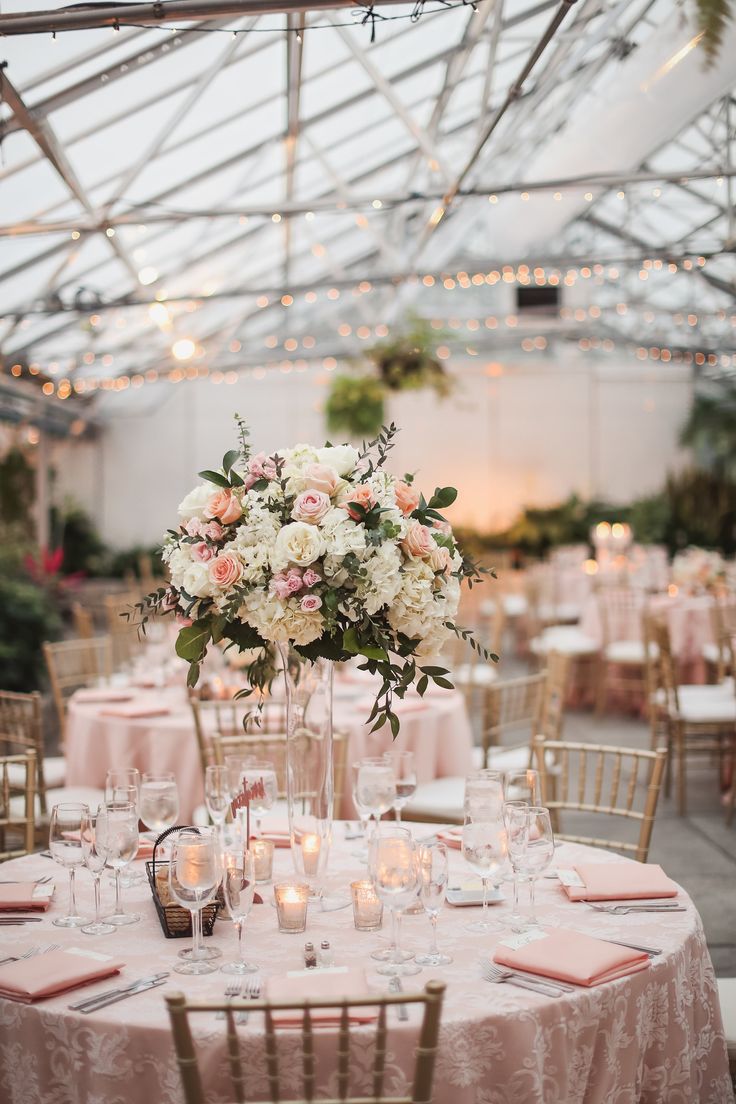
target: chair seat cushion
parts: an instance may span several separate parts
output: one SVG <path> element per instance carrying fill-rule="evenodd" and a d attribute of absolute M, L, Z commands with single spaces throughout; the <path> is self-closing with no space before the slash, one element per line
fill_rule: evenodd
<path fill-rule="evenodd" d="M 719 998 L 729 1058 L 732 1062 L 736 1057 L 736 978 L 718 978 L 717 981 Z"/>
<path fill-rule="evenodd" d="M 644 665 L 645 661 L 645 647 L 643 641 L 631 640 L 611 642 L 604 650 L 604 655 L 607 662 L 618 664 Z M 657 644 L 650 643 L 649 650 L 650 658 L 656 658 L 658 654 Z"/>
<path fill-rule="evenodd" d="M 63 757 L 44 757 L 43 764 L 44 778 L 47 790 L 52 787 L 58 788 L 64 785 L 66 774 L 66 765 Z M 9 764 L 7 773 L 11 786 L 15 787 L 24 785 L 25 775 L 25 767 L 21 764 Z"/>
<path fill-rule="evenodd" d="M 716 665 L 720 662 L 728 663 L 730 657 L 728 651 L 725 647 L 719 648 L 718 644 L 713 642 L 708 642 L 703 645 L 701 651 L 701 655 L 706 662 Z"/>
<path fill-rule="evenodd" d="M 528 611 L 528 603 L 526 597 L 521 594 L 508 594 L 503 596 L 502 603 L 505 615 L 509 618 L 515 618 L 524 616 Z"/>
<path fill-rule="evenodd" d="M 560 626 L 547 629 L 530 642 L 530 648 L 533 653 L 539 655 L 545 655 L 552 651 L 571 656 L 587 656 L 594 655 L 599 651 L 599 647 L 595 640 L 585 634 L 575 626 Z"/>
<path fill-rule="evenodd" d="M 441 822 L 451 819 L 462 822 L 465 784 L 464 776 L 449 776 L 429 781 L 418 785 L 412 799 L 403 810 L 403 816 L 410 820 L 412 815 L 418 815 Z"/>
<path fill-rule="evenodd" d="M 541 603 L 538 608 L 537 612 L 540 619 L 545 622 L 554 622 L 560 624 L 570 624 L 579 621 L 582 612 L 580 606 L 572 603 L 553 604 L 551 603 Z"/>
<path fill-rule="evenodd" d="M 497 672 L 493 667 L 483 662 L 473 664 L 462 664 L 452 670 L 451 678 L 456 687 L 471 686 L 488 686 L 497 679 Z"/>
<path fill-rule="evenodd" d="M 715 693 L 711 695 L 705 694 L 691 694 L 681 695 L 678 689 L 679 707 L 678 717 L 682 722 L 724 724 L 736 723 L 736 697 L 723 694 L 719 687 L 714 687 Z M 703 691 L 711 688 L 703 686 Z"/>

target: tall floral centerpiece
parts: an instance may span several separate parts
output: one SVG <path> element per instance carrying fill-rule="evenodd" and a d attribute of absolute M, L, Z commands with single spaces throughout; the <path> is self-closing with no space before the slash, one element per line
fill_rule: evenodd
<path fill-rule="evenodd" d="M 245 424 L 238 418 L 240 447 L 225 454 L 220 470 L 199 472 L 202 480 L 180 503 L 178 527 L 168 530 L 163 552 L 171 581 L 140 604 L 143 625 L 151 613 L 177 612 L 192 621 L 179 632 L 175 651 L 190 663 L 188 684 L 194 686 L 209 646 L 225 641 L 237 649 L 260 649 L 263 660 L 249 663 L 247 695 L 264 690 L 273 676 L 272 644 L 280 649 L 287 688 L 287 769 L 292 849 L 299 872 L 319 878 L 326 861 L 332 812 L 331 663 L 362 657 L 361 667 L 377 677 L 377 693 L 368 719 L 374 731 L 387 724 L 395 738 L 401 725 L 392 704 L 413 685 L 422 696 L 430 683 L 452 689 L 448 670 L 434 659 L 453 632 L 468 640 L 487 659 L 495 659 L 455 622 L 463 579 L 471 586 L 485 571 L 461 553 L 442 511 L 454 502 L 457 492 L 451 487 L 438 488 L 426 499 L 409 474 L 399 479 L 384 469 L 397 429 L 392 425 L 360 450 L 349 445 L 301 446 L 252 455 Z"/>

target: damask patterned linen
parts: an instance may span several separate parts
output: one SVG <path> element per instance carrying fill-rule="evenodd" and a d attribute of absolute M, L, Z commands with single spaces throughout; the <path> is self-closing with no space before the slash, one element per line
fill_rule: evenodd
<path fill-rule="evenodd" d="M 697 911 L 683 892 L 688 911 L 667 916 L 635 915 L 614 917 L 568 901 L 557 882 L 544 879 L 538 885 L 538 910 L 545 921 L 602 937 L 656 945 L 664 950 L 645 972 L 556 1000 L 482 980 L 480 966 L 508 930 L 481 937 L 464 929 L 474 910 L 444 907 L 439 924 L 440 944 L 455 957 L 453 965 L 424 971 L 404 983 L 407 989 L 422 987 L 431 976 L 448 982 L 434 1092 L 434 1104 L 734 1104 L 714 976 Z M 12 1104 L 182 1104 L 163 992 L 176 989 L 198 999 L 220 998 L 229 978 L 221 974 L 193 977 L 172 974 L 168 984 L 86 1017 L 67 1008 L 80 992 L 29 1007 L 0 999 L 0 1100 Z M 1 951 L 49 941 L 117 954 L 126 962 L 123 980 L 173 968 L 182 942 L 164 939 L 145 885 L 127 890 L 126 904 L 143 912 L 143 922 L 108 936 L 90 937 L 50 926 L 65 904 L 65 876 L 48 859 L 38 856 L 2 865 L 2 878 L 36 877 L 54 871 L 57 883 L 56 900 L 40 924 L 3 930 Z M 324 913 L 311 906 L 306 936 L 278 935 L 274 909 L 267 903 L 254 907 L 247 929 L 247 950 L 264 977 L 302 967 L 303 939 L 330 939 L 337 964 L 365 966 L 370 984 L 380 991 L 387 982 L 373 971 L 370 953 L 389 933 L 358 933 L 353 927 L 351 909 Z M 222 1023 L 203 1016 L 196 1030 L 213 1104 L 229 1100 Z M 391 1021 L 386 1092 L 404 1092 L 410 1075 L 419 1014 L 413 1010 L 408 1024 Z M 266 1098 L 261 1025 L 255 1016 L 239 1030 L 245 1056 L 251 1058 L 250 1094 Z M 329 888 L 343 887 L 361 871 L 338 824 L 329 869 Z M 335 1036 L 331 1028 L 318 1030 L 318 1088 L 335 1092 Z M 356 1084 L 369 1092 L 372 1028 L 355 1028 L 354 1073 Z M 300 1046 L 296 1032 L 284 1035 L 284 1087 L 297 1090 Z M 428 920 L 420 914 L 403 919 L 405 944 L 413 950 L 425 950 L 430 937 Z M 606 853 L 566 843 L 557 850 L 560 864 L 606 859 Z M 235 933 L 228 921 L 220 920 L 212 940 L 229 957 L 235 957 Z M 81 907 L 91 909 L 91 881 L 83 870 L 78 877 Z M 277 875 L 292 873 L 289 852 L 276 852 Z M 460 854 L 451 853 L 452 869 L 459 879 L 469 877 Z M 505 926 L 510 910 L 507 902 L 494 906 L 493 915 Z M 109 980 L 84 990 L 86 996 L 110 987 Z M 416 835 L 425 835 L 428 826 L 416 825 Z M 104 886 L 107 903 L 111 903 L 112 887 Z"/>

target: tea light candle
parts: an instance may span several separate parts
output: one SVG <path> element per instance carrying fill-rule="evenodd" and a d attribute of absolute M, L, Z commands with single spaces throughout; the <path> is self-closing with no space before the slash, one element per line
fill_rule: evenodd
<path fill-rule="evenodd" d="M 353 907 L 353 912 L 355 928 L 362 931 L 373 931 L 382 928 L 383 905 L 376 893 L 373 883 L 369 880 L 351 882 L 351 892 Z"/>
<path fill-rule="evenodd" d="M 303 865 L 305 875 L 309 877 L 317 875 L 319 866 L 320 853 L 321 847 L 321 838 L 316 834 L 307 833 L 303 836 L 301 842 L 301 846 Z"/>
<path fill-rule="evenodd" d="M 274 849 L 274 845 L 272 841 L 267 839 L 257 839 L 251 841 L 250 846 L 253 855 L 254 863 L 254 870 L 256 882 L 260 883 L 270 881 L 272 873 Z"/>
<path fill-rule="evenodd" d="M 274 886 L 274 894 L 276 905 L 279 931 L 287 933 L 295 933 L 304 932 L 306 925 L 306 916 L 309 893 L 309 886 L 302 883 L 280 883 Z"/>

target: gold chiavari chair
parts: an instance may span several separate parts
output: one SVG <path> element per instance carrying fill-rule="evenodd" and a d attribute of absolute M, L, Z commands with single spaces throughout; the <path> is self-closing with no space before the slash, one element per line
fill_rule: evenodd
<path fill-rule="evenodd" d="M 667 753 L 665 747 L 653 751 L 622 747 L 559 741 L 547 741 L 539 735 L 534 742 L 536 765 L 539 772 L 543 804 L 550 809 L 557 838 L 623 852 L 643 863 L 647 860 Z M 567 834 L 559 829 L 559 814 L 563 811 L 629 819 L 640 824 L 636 842 L 628 842 L 598 837 Z M 550 769 L 550 761 L 554 762 L 554 770 Z"/>
<path fill-rule="evenodd" d="M 279 798 L 285 799 L 287 787 L 286 772 L 287 754 L 285 733 L 241 732 L 237 735 L 226 735 L 216 732 L 211 734 L 211 747 L 214 764 L 224 765 L 227 756 L 246 756 L 273 763 L 277 778 Z M 334 818 L 340 820 L 345 789 L 345 774 L 348 739 L 345 733 L 333 732 L 333 760 Z M 301 757 L 304 765 L 302 776 L 307 785 L 311 785 L 310 778 L 315 778 L 316 790 L 316 772 L 320 770 L 321 756 L 314 754 L 314 771 L 310 772 L 309 744 L 316 743 L 318 737 L 303 729 L 303 735 L 292 739 L 302 739 L 306 746 Z"/>
<path fill-rule="evenodd" d="M 500 680 L 485 690 L 484 715 L 485 723 L 482 734 L 483 761 L 487 761 L 489 749 L 502 744 L 509 735 L 515 740 L 522 733 L 528 733 L 528 739 L 523 740 L 528 743 L 539 730 L 547 681 L 547 669 L 535 674 L 509 680 Z"/>
<path fill-rule="evenodd" d="M 429 981 L 422 993 L 373 996 L 350 999 L 316 999 L 305 1002 L 234 1001 L 211 1003 L 190 1001 L 181 993 L 166 994 L 166 999 L 172 1026 L 173 1040 L 182 1082 L 185 1104 L 205 1104 L 205 1093 L 198 1055 L 190 1024 L 190 1016 L 204 1014 L 211 1020 L 213 1012 L 224 1011 L 226 1060 L 231 1082 L 230 1098 L 237 1104 L 246 1104 L 246 1083 L 256 1080 L 267 1085 L 268 1104 L 279 1104 L 283 1101 L 319 1101 L 326 1104 L 430 1104 L 445 984 L 439 981 Z M 388 1094 L 384 1091 L 389 1034 L 387 1015 L 389 1008 L 399 1004 L 422 1005 L 424 1011 L 416 1048 L 413 1080 L 408 1094 Z M 336 1063 L 336 1096 L 316 1097 L 317 1058 L 315 1054 L 313 1013 L 322 1008 L 335 1009 L 337 1018 Z M 366 1038 L 363 1030 L 359 1042 L 350 1039 L 350 1009 L 377 1008 L 377 1015 L 370 1075 L 370 1096 L 362 1089 L 357 1096 L 351 1090 L 351 1069 L 355 1052 L 359 1050 L 361 1072 L 365 1067 Z M 296 1096 L 283 1083 L 279 1050 L 279 1028 L 274 1013 L 290 1013 L 290 1029 L 293 1033 L 293 1019 L 301 1019 L 301 1093 Z M 235 1018 L 240 1011 L 263 1014 L 265 1035 L 263 1069 L 253 1068 L 252 1049 L 244 1062 Z M 293 1081 L 293 1048 L 282 1058 L 289 1066 L 288 1085 Z"/>
<path fill-rule="evenodd" d="M 736 632 L 736 597 L 730 595 L 716 598 L 710 612 L 713 641 L 703 645 L 702 656 L 705 663 L 708 683 L 721 683 L 726 676 L 735 674 L 730 653 L 730 639 Z"/>
<path fill-rule="evenodd" d="M 25 754 L 0 757 L 0 862 L 33 853 L 35 838 L 35 803 L 37 768 L 35 750 L 29 749 Z M 16 800 L 16 796 L 20 798 L 20 809 Z"/>
<path fill-rule="evenodd" d="M 111 677 L 113 666 L 112 642 L 108 635 L 89 639 L 66 641 L 55 643 L 44 642 L 43 649 L 63 741 L 66 728 L 66 703 L 76 690 L 93 685 L 101 679 Z"/>
<path fill-rule="evenodd" d="M 44 753 L 41 704 L 41 695 L 36 692 L 27 694 L 0 690 L 0 748 L 3 754 L 27 754 L 32 751 L 36 758 L 37 774 L 35 787 L 41 816 L 45 818 L 48 812 L 47 799 L 47 785 L 56 786 L 63 785 L 65 770 L 63 757 L 45 758 Z M 10 771 L 11 780 L 18 781 L 25 768 Z"/>
<path fill-rule="evenodd" d="M 94 637 L 95 633 L 93 620 L 91 611 L 78 602 L 72 604 L 72 614 L 73 622 L 77 637 L 80 639 L 90 639 Z"/>
<path fill-rule="evenodd" d="M 203 775 L 206 767 L 215 763 L 211 742 L 213 733 L 218 733 L 222 736 L 239 736 L 247 732 L 257 736 L 261 734 L 283 733 L 286 729 L 286 701 L 264 699 L 259 713 L 257 696 L 245 698 L 217 699 L 201 699 L 191 695 L 190 700 Z"/>
<path fill-rule="evenodd" d="M 604 712 L 609 691 L 614 688 L 628 694 L 639 695 L 646 689 L 646 665 L 649 651 L 656 655 L 656 643 L 638 638 L 646 597 L 638 588 L 617 586 L 604 586 L 597 589 L 597 598 L 603 639 L 596 690 L 596 712 L 599 716 Z"/>
<path fill-rule="evenodd" d="M 130 591 L 105 596 L 105 609 L 108 631 L 112 643 L 113 655 L 113 663 L 116 668 L 130 662 L 140 651 L 142 646 L 137 627 L 135 605 L 140 599 L 137 591 Z"/>
<path fill-rule="evenodd" d="M 663 620 L 655 619 L 651 622 L 654 639 L 659 651 L 659 666 L 662 693 L 660 697 L 662 716 L 667 732 L 667 747 L 677 767 L 677 802 L 679 815 L 685 815 L 687 800 L 687 759 L 690 754 L 716 754 L 722 771 L 725 755 L 733 753 L 736 736 L 736 694 L 732 683 L 727 682 L 723 685 L 683 686 L 678 684 L 675 661 L 672 653 L 668 624 Z M 669 769 L 665 784 L 665 794 L 669 792 Z"/>

